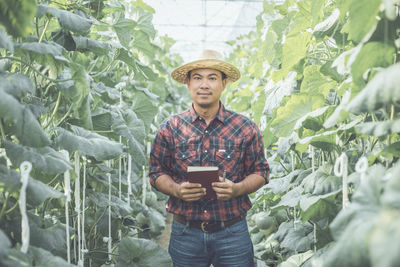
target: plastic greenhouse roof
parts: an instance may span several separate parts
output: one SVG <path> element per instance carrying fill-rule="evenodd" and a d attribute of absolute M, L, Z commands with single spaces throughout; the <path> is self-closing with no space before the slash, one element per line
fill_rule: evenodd
<path fill-rule="evenodd" d="M 256 16 L 263 11 L 263 0 L 161 0 L 144 0 L 144 2 L 155 9 L 155 13 L 153 17 L 153 23 L 159 35 L 166 35 L 174 39 L 176 42 L 171 48 L 171 52 L 180 54 L 185 62 L 193 59 L 197 57 L 203 49 L 214 49 L 227 56 L 232 48 L 226 42 L 234 39 L 241 35 L 256 29 Z"/>

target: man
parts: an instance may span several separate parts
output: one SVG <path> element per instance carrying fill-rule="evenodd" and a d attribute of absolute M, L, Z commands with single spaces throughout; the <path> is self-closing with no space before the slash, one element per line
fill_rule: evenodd
<path fill-rule="evenodd" d="M 198 59 L 175 69 L 171 75 L 176 81 L 186 84 L 193 101 L 191 109 L 168 118 L 162 123 L 154 141 L 150 157 L 150 183 L 158 190 L 170 196 L 166 206 L 167 211 L 174 214 L 169 247 L 169 251 L 175 267 L 195 267 L 206 266 L 253 267 L 253 248 L 245 219 L 247 210 L 252 206 L 247 194 L 254 192 L 268 182 L 269 166 L 265 159 L 262 136 L 256 124 L 247 118 L 225 108 L 220 101 L 220 97 L 227 83 L 237 81 L 241 74 L 236 67 L 224 61 L 219 53 L 211 50 L 205 50 Z M 218 197 L 215 201 L 204 198 L 206 191 L 200 184 L 188 182 L 187 166 L 219 166 L 219 182 L 213 182 L 212 187 Z"/>

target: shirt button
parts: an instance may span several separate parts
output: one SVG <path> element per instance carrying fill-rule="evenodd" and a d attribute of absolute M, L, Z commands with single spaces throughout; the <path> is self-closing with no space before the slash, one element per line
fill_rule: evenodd
<path fill-rule="evenodd" d="M 227 158 L 230 159 L 231 157 L 232 156 L 228 155 Z"/>
<path fill-rule="evenodd" d="M 207 210 L 204 210 L 204 213 L 207 213 Z"/>
<path fill-rule="evenodd" d="M 208 153 L 208 150 L 205 150 L 204 153 Z"/>
<path fill-rule="evenodd" d="M 208 134 L 210 132 L 207 130 L 205 130 L 205 133 Z"/>

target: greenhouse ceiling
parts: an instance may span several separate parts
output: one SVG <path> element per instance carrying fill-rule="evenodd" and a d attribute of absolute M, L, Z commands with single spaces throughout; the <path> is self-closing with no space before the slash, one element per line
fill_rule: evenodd
<path fill-rule="evenodd" d="M 144 0 L 144 2 L 154 8 L 155 12 L 153 19 L 154 26 L 160 35 L 167 35 L 177 42 L 171 47 L 171 52 L 178 53 L 183 57 L 184 61 L 192 59 L 198 55 L 200 51 L 207 48 L 217 50 L 226 56 L 233 49 L 226 42 L 234 39 L 241 35 L 246 34 L 256 28 L 256 17 L 263 9 L 263 0 L 197 0 Z"/>

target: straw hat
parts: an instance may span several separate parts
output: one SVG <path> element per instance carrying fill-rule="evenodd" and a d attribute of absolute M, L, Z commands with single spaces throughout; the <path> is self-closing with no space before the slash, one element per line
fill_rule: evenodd
<path fill-rule="evenodd" d="M 198 59 L 185 64 L 173 70 L 171 74 L 172 78 L 179 82 L 184 84 L 186 80 L 188 72 L 192 70 L 197 69 L 205 68 L 214 69 L 223 72 L 227 77 L 227 82 L 233 82 L 237 81 L 240 77 L 240 71 L 236 67 L 231 64 L 224 61 L 221 54 L 213 50 L 204 50 L 201 54 Z"/>

